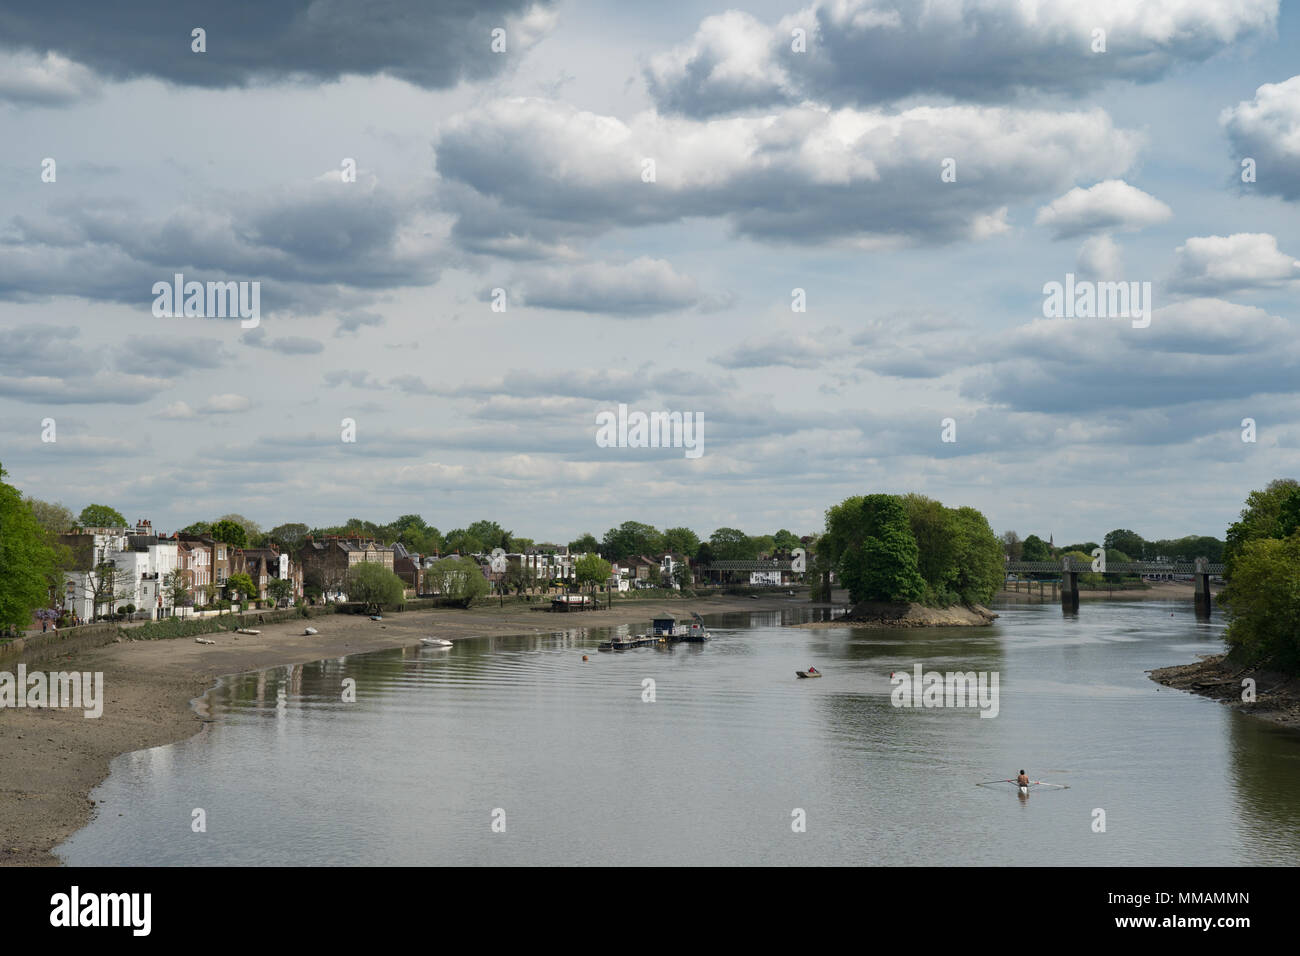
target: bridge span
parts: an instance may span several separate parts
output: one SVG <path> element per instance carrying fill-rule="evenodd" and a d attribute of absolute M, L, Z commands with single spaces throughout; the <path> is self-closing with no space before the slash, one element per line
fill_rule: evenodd
<path fill-rule="evenodd" d="M 1007 573 L 1027 573 L 1034 574 L 1057 573 L 1061 575 L 1061 600 L 1063 608 L 1070 611 L 1077 611 L 1079 606 L 1078 578 L 1080 573 L 1095 573 L 1113 575 L 1129 574 L 1148 575 L 1157 574 L 1190 575 L 1195 581 L 1194 599 L 1198 616 L 1208 617 L 1211 609 L 1210 577 L 1223 575 L 1224 564 L 1211 562 L 1202 558 L 1192 562 L 1105 562 L 1099 559 L 1080 567 L 1067 555 L 1058 560 L 1048 561 L 1008 561 L 1005 566 Z"/>

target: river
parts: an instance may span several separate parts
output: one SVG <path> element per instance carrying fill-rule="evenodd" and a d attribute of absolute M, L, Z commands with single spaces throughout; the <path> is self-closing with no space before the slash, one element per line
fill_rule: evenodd
<path fill-rule="evenodd" d="M 1222 623 L 1196 621 L 1191 602 L 1088 601 L 1073 618 L 1053 604 L 1005 606 L 994 627 L 895 630 L 784 627 L 815 614 L 809 609 L 710 618 L 711 643 L 599 653 L 603 629 L 457 642 L 450 650 L 407 647 L 224 678 L 206 697 L 214 723 L 188 741 L 121 756 L 96 792 L 97 817 L 55 851 L 72 865 L 773 864 L 1239 865 L 1292 864 L 1300 857 L 1300 737 L 1205 699 L 1156 685 L 1143 672 L 1221 650 Z M 998 676 L 998 716 L 981 718 L 978 707 L 901 708 L 891 703 L 891 671 L 911 673 L 918 662 L 926 672 L 973 671 Z M 1022 767 L 1034 778 L 1069 786 L 1022 796 L 1011 786 L 980 787 L 978 782 L 1011 777 Z M 795 678 L 810 663 L 825 674 L 819 681 Z M 355 681 L 355 703 L 344 700 L 347 680 Z"/>

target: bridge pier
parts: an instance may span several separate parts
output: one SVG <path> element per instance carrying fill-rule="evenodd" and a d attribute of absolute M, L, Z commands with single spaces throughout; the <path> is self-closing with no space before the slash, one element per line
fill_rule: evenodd
<path fill-rule="evenodd" d="M 1194 597 L 1196 618 L 1201 619 L 1209 619 L 1211 615 L 1212 599 L 1210 588 L 1210 576 L 1206 569 L 1206 562 L 1199 558 L 1196 562 L 1195 579 L 1195 590 Z"/>
<path fill-rule="evenodd" d="M 1067 612 L 1078 612 L 1079 606 L 1078 572 L 1063 569 L 1061 584 L 1061 601 L 1063 610 Z"/>

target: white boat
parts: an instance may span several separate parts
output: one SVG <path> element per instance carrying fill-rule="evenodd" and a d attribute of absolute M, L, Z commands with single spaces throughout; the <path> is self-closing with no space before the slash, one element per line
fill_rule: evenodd
<path fill-rule="evenodd" d="M 437 647 L 449 647 L 454 646 L 452 642 L 447 640 L 428 637 L 419 639 L 424 646 Z"/>

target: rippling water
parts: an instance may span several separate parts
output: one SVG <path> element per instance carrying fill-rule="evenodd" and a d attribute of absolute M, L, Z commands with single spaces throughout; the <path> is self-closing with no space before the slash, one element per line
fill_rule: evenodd
<path fill-rule="evenodd" d="M 70 864 L 188 865 L 333 864 L 1293 864 L 1300 855 L 1300 737 L 1241 716 L 1219 704 L 1153 684 L 1143 671 L 1221 650 L 1221 626 L 1195 622 L 1190 602 L 1087 602 L 1075 618 L 1052 605 L 1006 607 L 994 628 L 889 630 L 782 627 L 810 616 L 807 609 L 712 617 L 713 642 L 597 654 L 603 628 L 538 636 L 458 641 L 449 651 L 408 647 L 225 678 L 208 696 L 214 723 L 192 740 L 122 756 L 94 797 L 102 803 L 94 821 L 57 851 Z M 928 670 L 997 672 L 1001 712 L 992 720 L 971 709 L 900 709 L 891 705 L 890 671 L 910 671 L 916 662 Z M 1067 783 L 1071 789 L 1020 794 L 973 784 L 1014 775 L 1023 766 L 1033 778 Z M 821 681 L 796 680 L 794 672 L 813 663 L 825 674 Z M 197 808 L 206 814 L 206 833 L 191 829 Z M 356 702 L 342 700 L 347 679 L 355 680 Z M 1105 832 L 1094 832 L 1095 809 L 1105 810 Z M 806 833 L 792 830 L 796 809 L 806 817 Z M 654 680 L 655 701 L 643 701 L 645 679 Z"/>

